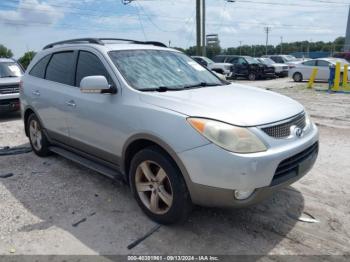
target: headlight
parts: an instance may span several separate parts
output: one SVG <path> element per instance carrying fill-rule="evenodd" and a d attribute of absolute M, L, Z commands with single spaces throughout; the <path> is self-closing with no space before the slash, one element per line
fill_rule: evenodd
<path fill-rule="evenodd" d="M 194 128 L 205 137 L 212 142 L 221 147 L 229 151 L 237 153 L 253 153 L 265 151 L 267 150 L 267 148 L 262 141 L 246 128 L 239 127 L 216 121 L 208 119 L 198 118 L 189 118 L 187 119 L 193 128 Z"/>

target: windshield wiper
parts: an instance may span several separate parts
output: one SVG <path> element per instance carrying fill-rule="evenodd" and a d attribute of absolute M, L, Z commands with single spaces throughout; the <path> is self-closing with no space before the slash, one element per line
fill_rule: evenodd
<path fill-rule="evenodd" d="M 199 82 L 201 83 L 197 83 L 192 85 L 183 86 L 183 89 L 200 88 L 201 87 L 219 86 L 222 84 L 215 83 Z"/>
<path fill-rule="evenodd" d="M 146 88 L 138 89 L 139 91 L 150 92 L 161 92 L 174 91 L 178 91 L 183 89 L 177 88 L 172 88 L 164 86 L 159 86 L 161 87 L 151 88 Z"/>

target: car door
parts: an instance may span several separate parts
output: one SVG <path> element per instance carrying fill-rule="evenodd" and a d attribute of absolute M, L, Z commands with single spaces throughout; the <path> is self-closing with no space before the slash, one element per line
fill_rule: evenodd
<path fill-rule="evenodd" d="M 45 62 L 48 59 L 44 74 L 44 79 L 37 78 L 33 81 L 34 85 L 31 86 L 31 90 L 33 97 L 36 97 L 35 102 L 33 104 L 41 120 L 43 125 L 48 132 L 51 138 L 61 141 L 68 137 L 67 120 L 67 111 L 65 103 L 67 93 L 74 83 L 74 69 L 76 53 L 73 51 L 61 51 L 63 52 L 58 52 L 46 57 L 41 61 Z M 34 74 L 36 69 L 41 69 L 34 67 L 30 73 Z"/>
<path fill-rule="evenodd" d="M 317 78 L 315 79 L 326 81 L 328 81 L 330 74 L 330 67 L 329 69 L 330 63 L 328 61 L 322 60 L 317 60 L 316 64 L 317 64 L 318 71 Z"/>
<path fill-rule="evenodd" d="M 115 153 L 119 147 L 122 128 L 116 128 L 118 116 L 122 113 L 119 107 L 123 106 L 120 103 L 121 92 L 113 94 L 82 93 L 79 88 L 80 82 L 84 77 L 89 76 L 101 75 L 106 77 L 110 85 L 116 86 L 111 77 L 111 70 L 108 71 L 106 67 L 108 64 L 100 54 L 92 50 L 80 50 L 79 53 L 76 67 L 75 86 L 70 94 L 67 102 L 74 105 L 70 108 L 70 112 L 68 122 L 68 128 L 70 136 L 70 145 L 93 156 L 95 156 L 114 164 L 118 164 L 118 159 Z"/>
<path fill-rule="evenodd" d="M 310 79 L 313 69 L 316 68 L 316 60 L 308 60 L 310 61 L 306 61 L 300 64 L 301 67 L 300 70 L 303 76 L 303 79 L 308 80 L 306 79 Z M 316 76 L 316 79 L 318 79 L 318 76 Z"/>
<path fill-rule="evenodd" d="M 249 74 L 249 65 L 247 61 L 242 57 L 239 57 L 237 61 L 237 63 L 239 74 L 245 76 Z"/>

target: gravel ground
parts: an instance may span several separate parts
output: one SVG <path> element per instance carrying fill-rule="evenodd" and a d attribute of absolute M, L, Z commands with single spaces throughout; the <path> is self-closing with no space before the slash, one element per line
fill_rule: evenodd
<path fill-rule="evenodd" d="M 216 254 L 254 254 L 258 255 L 275 254 L 297 254 L 301 255 L 318 254 L 350 254 L 350 95 L 340 94 L 329 94 L 305 89 L 305 83 L 297 84 L 286 79 L 280 79 L 254 82 L 242 81 L 238 82 L 257 86 L 287 95 L 299 101 L 307 108 L 320 130 L 320 152 L 318 160 L 311 172 L 300 181 L 285 189 L 275 193 L 272 197 L 253 207 L 242 209 L 220 209 L 196 208 L 186 224 L 168 227 L 163 226 L 133 249 L 127 250 L 128 245 L 148 232 L 156 225 L 142 214 L 126 186 L 121 183 L 112 181 L 94 172 L 55 155 L 47 158 L 39 158 L 32 153 L 0 157 L 0 174 L 13 173 L 11 177 L 0 179 L 0 255 L 15 254 L 86 254 Z M 0 146 L 28 146 L 28 141 L 23 132 L 23 125 L 17 113 L 0 117 Z M 319 223 L 307 223 L 295 219 L 308 214 L 314 216 Z"/>

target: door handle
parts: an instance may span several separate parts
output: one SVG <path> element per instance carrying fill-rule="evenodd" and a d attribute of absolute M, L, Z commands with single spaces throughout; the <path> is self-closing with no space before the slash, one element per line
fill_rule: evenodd
<path fill-rule="evenodd" d="M 75 108 L 76 106 L 75 102 L 73 101 L 75 100 L 69 100 L 71 101 L 67 101 L 66 104 L 68 106 Z"/>
<path fill-rule="evenodd" d="M 40 96 L 40 92 L 38 90 L 34 90 L 33 89 L 32 94 L 36 96 Z"/>

